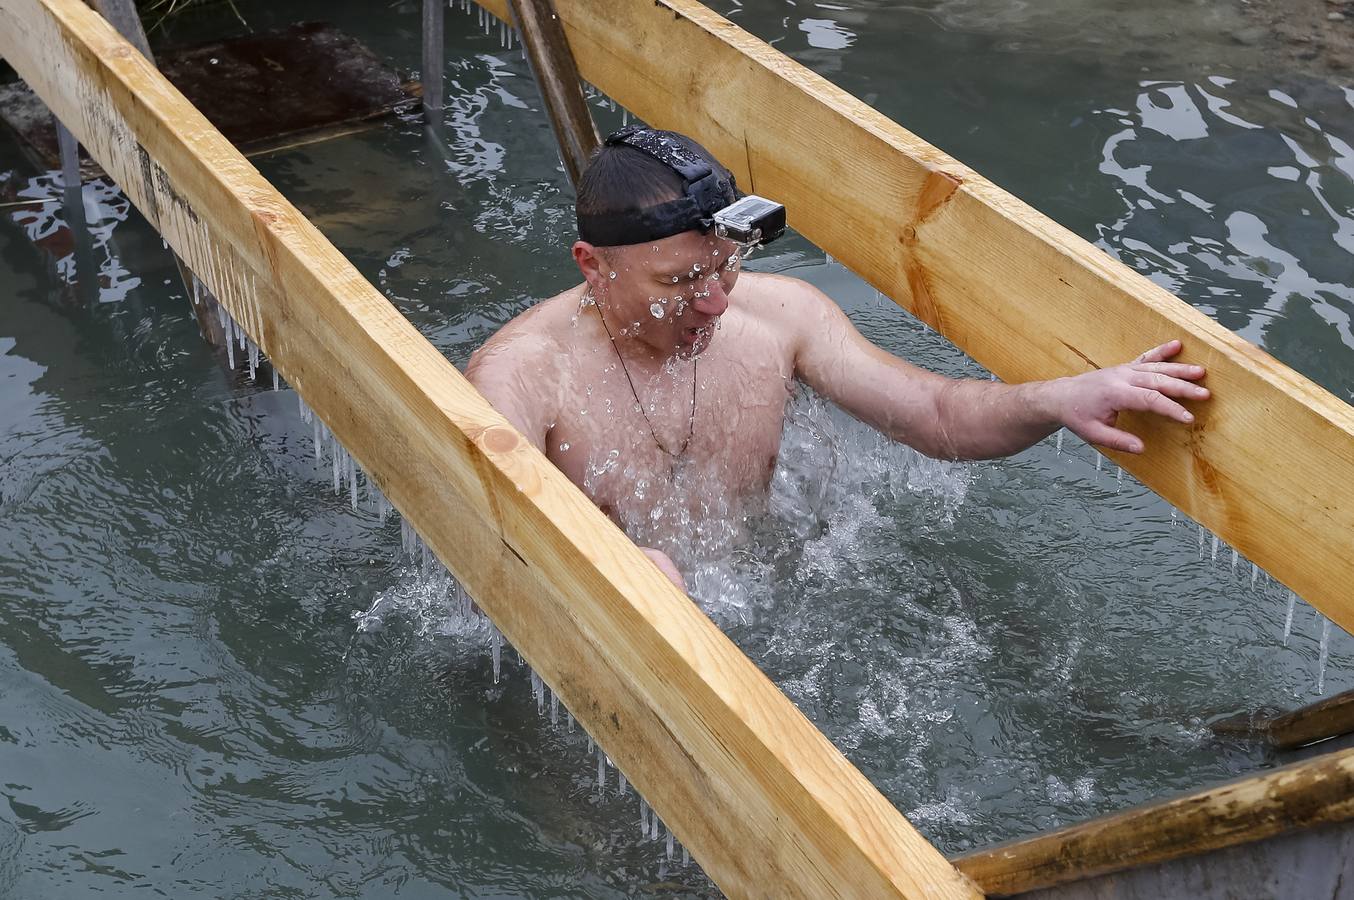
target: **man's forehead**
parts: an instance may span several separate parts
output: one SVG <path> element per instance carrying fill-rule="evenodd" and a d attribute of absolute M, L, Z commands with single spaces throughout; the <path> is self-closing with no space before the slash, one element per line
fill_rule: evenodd
<path fill-rule="evenodd" d="M 658 269 L 678 268 L 711 259 L 718 253 L 722 253 L 726 242 L 719 239 L 712 233 L 703 233 L 694 229 L 658 240 L 626 247 L 626 253 L 634 262 L 647 268 Z"/>

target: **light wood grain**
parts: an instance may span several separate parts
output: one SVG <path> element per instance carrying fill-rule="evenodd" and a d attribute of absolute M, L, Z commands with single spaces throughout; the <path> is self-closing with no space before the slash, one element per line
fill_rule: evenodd
<path fill-rule="evenodd" d="M 1205 364 L 1214 399 L 1195 406 L 1197 421 L 1189 428 L 1136 415 L 1123 416 L 1124 426 L 1144 436 L 1149 451 L 1141 457 L 1107 453 L 1136 477 L 1290 587 L 1347 630 L 1354 630 L 1354 412 L 1350 406 L 840 89 L 692 0 L 613 3 L 555 0 L 582 75 L 646 122 L 692 134 L 734 171 L 743 187 L 786 203 L 791 225 L 1008 382 L 1048 379 L 1128 361 L 1151 346 L 1178 337 L 1186 344 L 1180 360 Z M 485 0 L 484 7 L 506 17 L 506 0 Z"/>
<path fill-rule="evenodd" d="M 1051 832 L 956 857 L 955 864 L 985 890 L 996 895 L 1018 894 L 1116 871 L 1198 855 L 1218 849 L 1263 840 L 1282 833 L 1354 818 L 1354 750 L 1345 750 L 1209 789 L 1146 805 Z"/>
<path fill-rule="evenodd" d="M 46 101 L 250 334 L 612 758 L 639 788 L 716 882 L 733 897 L 971 897 L 980 895 L 832 746 L 746 658 L 589 501 L 495 412 L 443 357 L 132 48 L 78 0 L 0 0 L 0 51 Z"/>

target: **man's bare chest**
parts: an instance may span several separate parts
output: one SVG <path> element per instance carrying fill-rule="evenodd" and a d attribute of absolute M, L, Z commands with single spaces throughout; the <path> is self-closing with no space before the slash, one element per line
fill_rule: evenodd
<path fill-rule="evenodd" d="M 654 373 L 623 365 L 615 354 L 592 353 L 575 369 L 560 412 L 547 435 L 548 456 L 602 508 L 610 513 L 666 501 L 681 473 L 701 472 L 705 487 L 741 495 L 765 489 L 777 452 L 791 383 L 788 365 L 780 359 L 740 360 L 726 352 L 678 361 Z"/>

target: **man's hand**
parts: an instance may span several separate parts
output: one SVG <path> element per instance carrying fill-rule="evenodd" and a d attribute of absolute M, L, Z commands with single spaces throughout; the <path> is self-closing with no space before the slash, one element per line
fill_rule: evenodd
<path fill-rule="evenodd" d="M 1205 376 L 1203 366 L 1166 362 L 1181 351 L 1181 341 L 1173 340 L 1147 351 L 1129 363 L 1049 383 L 1055 392 L 1054 408 L 1065 426 L 1089 443 L 1116 450 L 1140 454 L 1144 447 L 1142 439 L 1116 427 L 1118 412 L 1128 410 L 1152 412 L 1188 425 L 1195 417 L 1176 400 L 1201 400 L 1210 397 L 1208 389 L 1194 383 Z"/>
<path fill-rule="evenodd" d="M 661 550 L 645 547 L 641 547 L 642 552 L 653 561 L 660 571 L 672 581 L 681 591 L 686 592 L 684 578 L 669 556 Z"/>

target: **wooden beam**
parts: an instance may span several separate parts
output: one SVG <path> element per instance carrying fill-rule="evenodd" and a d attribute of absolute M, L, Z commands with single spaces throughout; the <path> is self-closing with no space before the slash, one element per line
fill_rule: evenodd
<path fill-rule="evenodd" d="M 1267 714 L 1243 714 L 1212 723 L 1209 728 L 1216 734 L 1261 738 L 1278 750 L 1286 751 L 1354 732 L 1354 691 L 1348 691 L 1318 701 L 1287 713 Z"/>
<path fill-rule="evenodd" d="M 482 399 L 455 369 L 139 54 L 78 0 L 0 0 L 0 51 L 69 127 L 264 351 L 624 772 L 721 887 L 732 896 L 958 898 L 980 895 L 637 548 L 572 484 Z"/>
<path fill-rule="evenodd" d="M 511 0 L 510 12 L 526 51 L 526 56 L 544 101 L 567 174 L 575 187 L 593 151 L 601 142 L 590 109 L 582 92 L 579 75 L 570 47 L 551 0 Z"/>
<path fill-rule="evenodd" d="M 1286 832 L 1354 818 L 1354 753 L 1354 749 L 1334 753 L 1219 786 L 1138 807 L 1051 832 L 961 855 L 953 862 L 987 892 L 1000 895 L 1018 894 L 1125 869 L 1193 856 L 1222 848 L 1261 840 Z"/>
<path fill-rule="evenodd" d="M 1189 427 L 1136 415 L 1122 416 L 1124 426 L 1142 435 L 1149 450 L 1141 456 L 1107 453 L 1141 481 L 1291 588 L 1348 631 L 1354 630 L 1354 552 L 1354 412 L 1350 406 L 855 98 L 693 0 L 616 3 L 555 0 L 582 76 L 648 123 L 689 133 L 729 166 L 748 189 L 786 203 L 791 225 L 1008 382 L 1053 378 L 1129 361 L 1149 347 L 1175 337 L 1185 341 L 1181 360 L 1205 364 L 1214 399 L 1194 406 L 1197 421 Z M 484 0 L 489 11 L 505 17 L 507 0 Z"/>

